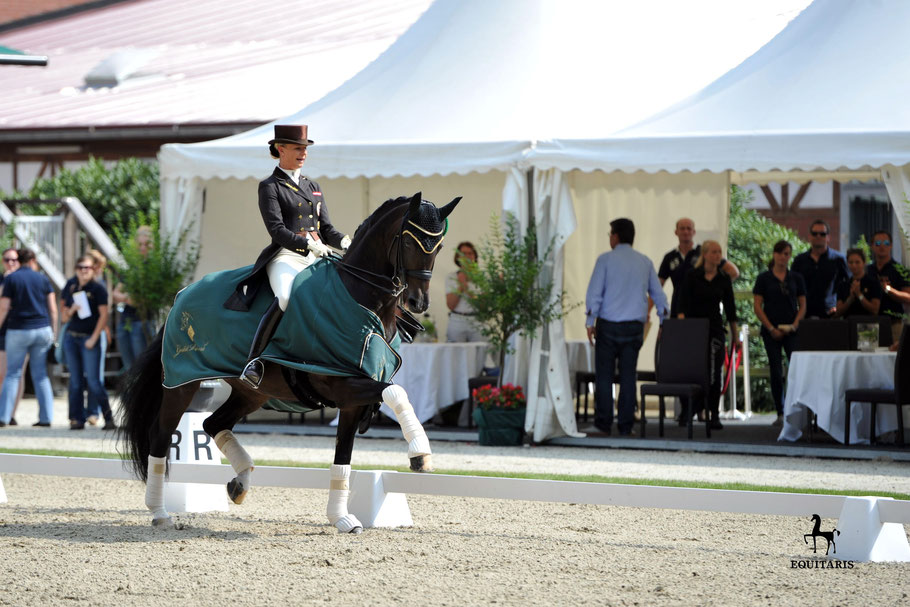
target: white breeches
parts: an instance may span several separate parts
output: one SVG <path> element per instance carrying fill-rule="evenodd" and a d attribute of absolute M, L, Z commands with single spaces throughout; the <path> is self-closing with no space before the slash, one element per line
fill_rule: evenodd
<path fill-rule="evenodd" d="M 297 274 L 315 262 L 316 258 L 311 252 L 303 255 L 282 248 L 268 264 L 266 269 L 270 285 L 279 302 L 280 310 L 285 311 L 289 302 L 292 286 Z"/>
<path fill-rule="evenodd" d="M 474 316 L 466 316 L 450 312 L 448 318 L 448 324 L 446 334 L 446 342 L 479 342 L 486 341 L 479 326 L 476 322 Z"/>

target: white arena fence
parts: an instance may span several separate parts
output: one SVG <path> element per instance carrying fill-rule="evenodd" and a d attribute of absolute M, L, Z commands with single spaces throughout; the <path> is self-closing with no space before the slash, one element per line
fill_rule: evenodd
<path fill-rule="evenodd" d="M 553 502 L 768 515 L 838 517 L 836 559 L 857 561 L 910 561 L 910 547 L 903 525 L 910 524 L 910 502 L 888 498 L 669 487 L 581 482 L 354 470 L 352 474 L 349 510 L 367 527 L 393 527 L 413 525 L 406 498 L 407 494 Z M 11 454 L 0 454 L 0 472 L 21 474 L 110 479 L 134 480 L 121 460 Z M 253 486 L 264 486 L 326 490 L 330 486 L 328 469 L 257 466 L 253 473 Z M 227 498 L 222 486 L 235 475 L 229 465 L 171 462 L 169 485 L 194 484 L 211 485 L 225 506 L 214 505 L 200 510 L 225 510 Z M 7 500 L 0 480 L 0 503 Z"/>

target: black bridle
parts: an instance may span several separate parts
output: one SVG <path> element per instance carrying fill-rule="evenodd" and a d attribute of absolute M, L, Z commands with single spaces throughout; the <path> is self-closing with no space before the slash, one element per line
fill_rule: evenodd
<path fill-rule="evenodd" d="M 432 270 L 424 269 L 404 268 L 403 249 L 404 236 L 408 235 L 415 240 L 426 255 L 432 255 L 441 245 L 449 222 L 446 218 L 446 227 L 439 233 L 432 233 L 410 220 L 410 214 L 406 212 L 400 225 L 398 232 L 392 240 L 387 253 L 387 258 L 392 259 L 392 247 L 398 244 L 394 259 L 392 276 L 377 273 L 345 263 L 341 257 L 334 254 L 326 257 L 340 269 L 383 293 L 391 295 L 397 299 L 408 287 L 407 278 L 411 277 L 426 281 L 432 280 Z M 439 238 L 431 250 L 427 251 L 420 240 L 410 230 L 409 225 L 430 236 Z M 378 284 L 373 280 L 386 281 L 388 286 Z"/>

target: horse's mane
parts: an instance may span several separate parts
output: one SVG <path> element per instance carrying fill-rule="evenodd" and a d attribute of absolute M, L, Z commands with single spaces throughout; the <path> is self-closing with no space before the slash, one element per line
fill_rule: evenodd
<path fill-rule="evenodd" d="M 353 239 L 356 242 L 362 236 L 368 232 L 370 228 L 389 212 L 403 204 L 409 203 L 410 198 L 403 196 L 393 199 L 389 199 L 384 202 L 359 225 L 355 232 Z"/>

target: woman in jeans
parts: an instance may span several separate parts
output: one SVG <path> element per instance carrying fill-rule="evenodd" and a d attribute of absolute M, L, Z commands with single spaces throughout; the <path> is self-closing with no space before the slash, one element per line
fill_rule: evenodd
<path fill-rule="evenodd" d="M 710 417 L 708 422 L 711 429 L 721 430 L 723 426 L 719 419 L 719 408 L 725 347 L 725 332 L 720 310 L 721 303 L 730 327 L 733 340 L 739 341 L 734 297 L 731 278 L 721 270 L 722 252 L 719 242 L 707 240 L 702 245 L 701 254 L 696 263 L 695 268 L 686 275 L 680 297 L 679 318 L 709 318 L 710 346 L 710 374 L 711 382 L 707 401 Z"/>
<path fill-rule="evenodd" d="M 768 266 L 769 269 L 758 276 L 753 289 L 754 310 L 761 325 L 760 333 L 769 359 L 770 383 L 777 416 L 772 425 L 778 427 L 783 426 L 783 352 L 789 361 L 795 344 L 797 327 L 806 314 L 806 286 L 803 278 L 799 273 L 788 270 L 793 247 L 787 240 L 780 240 L 774 245 L 772 259 Z"/>
<path fill-rule="evenodd" d="M 101 348 L 98 340 L 102 339 L 108 316 L 108 291 L 98 282 L 94 280 L 94 259 L 89 255 L 84 255 L 77 260 L 75 279 L 68 282 L 62 294 L 62 321 L 68 323 L 63 342 L 67 365 L 70 371 L 69 388 L 69 413 L 71 430 L 82 430 L 86 421 L 86 412 L 83 385 L 87 385 L 90 396 L 100 404 L 105 423 L 103 429 L 108 430 L 116 428 L 105 388 L 100 380 Z"/>
<path fill-rule="evenodd" d="M 8 319 L 6 339 L 7 365 L 7 374 L 0 393 L 0 426 L 6 426 L 11 420 L 13 407 L 19 388 L 26 355 L 30 358 L 31 375 L 39 405 L 39 420 L 34 426 L 50 427 L 53 415 L 53 394 L 46 366 L 47 351 L 54 345 L 57 320 L 57 308 L 53 289 L 47 278 L 38 272 L 34 252 L 29 249 L 21 249 L 18 253 L 20 269 L 7 276 L 3 284 L 3 292 L 0 298 L 0 326 Z"/>

